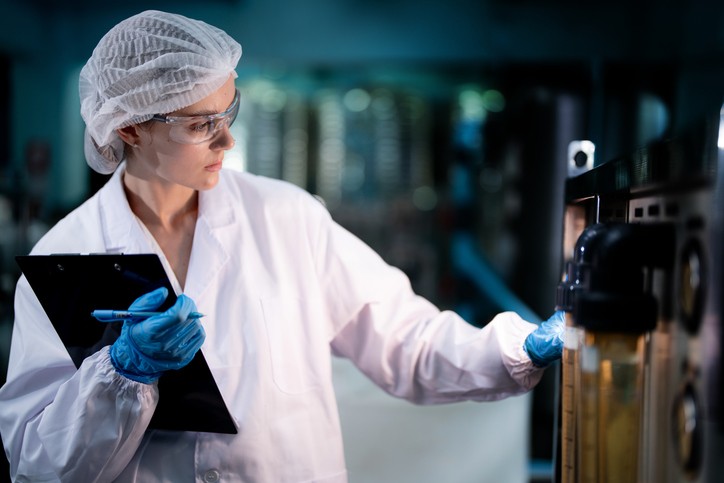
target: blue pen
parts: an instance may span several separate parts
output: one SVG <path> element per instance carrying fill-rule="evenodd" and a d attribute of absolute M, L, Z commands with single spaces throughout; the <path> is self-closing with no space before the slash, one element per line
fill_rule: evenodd
<path fill-rule="evenodd" d="M 139 318 L 155 316 L 164 313 L 162 312 L 136 311 L 122 310 L 109 310 L 100 309 L 91 311 L 91 315 L 98 320 L 102 322 L 110 322 L 119 321 L 132 318 Z M 198 312 L 191 312 L 188 317 L 190 318 L 197 319 L 205 316 Z"/>

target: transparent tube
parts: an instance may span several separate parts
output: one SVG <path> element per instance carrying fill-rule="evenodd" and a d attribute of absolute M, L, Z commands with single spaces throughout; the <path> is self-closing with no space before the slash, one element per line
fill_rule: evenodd
<path fill-rule="evenodd" d="M 580 387 L 579 377 L 580 371 L 578 367 L 578 354 L 583 341 L 583 331 L 575 326 L 571 314 L 566 312 L 566 328 L 564 336 L 564 347 L 562 355 L 561 390 L 562 403 L 561 420 L 561 483 L 574 483 L 578 481 L 576 475 L 576 413 L 579 405 L 578 392 L 576 388 Z"/>
<path fill-rule="evenodd" d="M 639 481 L 640 468 L 639 459 L 642 434 L 641 415 L 643 398 L 644 338 L 642 334 L 586 332 L 580 352 L 581 385 L 579 409 L 577 413 L 577 426 L 578 434 L 577 455 L 579 482 L 584 483 L 635 483 Z"/>

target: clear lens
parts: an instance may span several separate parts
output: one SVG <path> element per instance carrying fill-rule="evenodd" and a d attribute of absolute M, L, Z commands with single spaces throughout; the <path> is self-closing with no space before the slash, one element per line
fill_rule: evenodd
<path fill-rule="evenodd" d="M 237 117 L 239 109 L 239 99 L 240 95 L 237 89 L 234 98 L 229 108 L 225 111 L 217 114 L 198 116 L 173 116 L 157 115 L 152 118 L 152 120 L 163 122 L 170 125 L 169 136 L 173 141 L 184 144 L 199 144 L 213 139 L 224 126 L 231 126 Z"/>

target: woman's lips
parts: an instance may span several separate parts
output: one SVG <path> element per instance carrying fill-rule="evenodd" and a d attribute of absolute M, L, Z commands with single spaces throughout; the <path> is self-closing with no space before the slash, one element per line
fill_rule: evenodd
<path fill-rule="evenodd" d="M 205 170 L 212 172 L 215 172 L 221 170 L 223 164 L 222 161 L 218 161 L 218 162 L 205 166 Z"/>

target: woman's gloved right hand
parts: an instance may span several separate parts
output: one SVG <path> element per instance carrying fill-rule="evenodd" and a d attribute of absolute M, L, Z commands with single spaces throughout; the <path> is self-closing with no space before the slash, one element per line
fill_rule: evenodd
<path fill-rule="evenodd" d="M 182 294 L 173 306 L 163 313 L 143 319 L 129 319 L 124 321 L 121 334 L 110 348 L 110 359 L 117 372 L 133 380 L 149 384 L 157 380 L 165 371 L 180 369 L 189 363 L 204 342 L 205 332 L 198 319 L 189 317 L 190 313 L 196 311 L 195 303 L 188 297 Z M 161 306 L 168 294 L 167 289 L 162 287 L 140 297 L 131 304 L 128 311 L 152 311 Z"/>
<path fill-rule="evenodd" d="M 565 312 L 558 310 L 549 319 L 543 322 L 531 333 L 526 338 L 524 344 L 524 348 L 534 365 L 538 367 L 544 367 L 561 358 L 564 344 L 565 320 Z"/>

